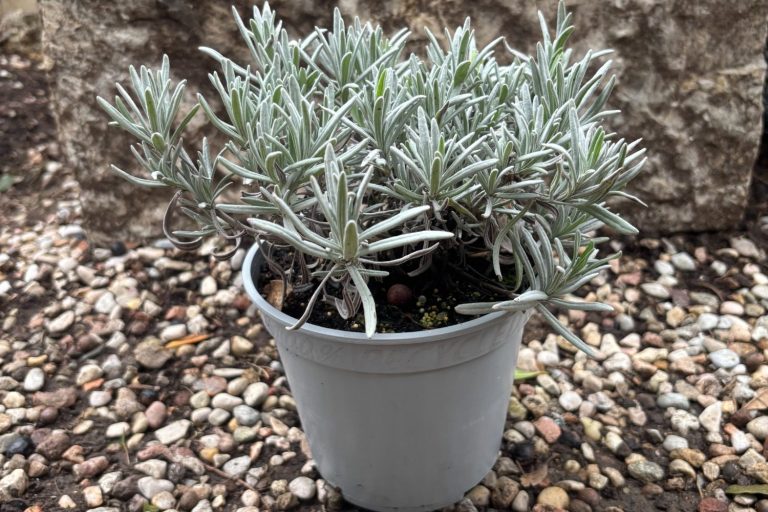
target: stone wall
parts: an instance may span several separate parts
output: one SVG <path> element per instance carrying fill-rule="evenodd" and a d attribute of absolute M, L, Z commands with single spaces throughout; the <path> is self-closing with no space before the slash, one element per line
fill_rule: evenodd
<path fill-rule="evenodd" d="M 577 49 L 614 47 L 618 85 L 611 104 L 625 112 L 612 124 L 626 138 L 644 138 L 650 156 L 646 170 L 633 187 L 650 208 L 623 207 L 646 233 L 734 228 L 743 215 L 762 128 L 761 92 L 766 70 L 762 52 L 766 38 L 768 4 L 763 0 L 572 0 L 567 2 L 575 17 Z M 96 94 L 113 96 L 113 82 L 125 79 L 128 63 L 156 64 L 164 51 L 170 55 L 173 69 L 190 80 L 190 89 L 210 89 L 206 76 L 213 63 L 194 49 L 203 43 L 233 55 L 240 46 L 227 7 L 230 2 L 173 0 L 117 2 L 41 0 L 44 23 L 44 44 L 54 61 L 55 105 L 64 149 L 79 175 L 89 230 L 97 241 L 156 235 L 166 193 L 154 194 L 126 185 L 107 171 L 109 161 L 131 168 L 125 137 L 105 127 L 105 119 L 92 100 Z M 402 0 L 395 2 L 341 0 L 338 4 L 344 13 L 379 20 L 389 31 L 406 23 L 413 31 L 416 45 L 422 40 L 424 26 L 440 34 L 444 25 L 454 27 L 471 15 L 481 43 L 503 34 L 514 47 L 529 51 L 539 38 L 536 11 L 539 7 L 553 20 L 555 1 L 497 0 Z M 323 0 L 280 0 L 271 2 L 290 29 L 306 34 L 313 25 L 328 26 L 334 2 Z M 244 11 L 246 2 L 235 2 Z"/>

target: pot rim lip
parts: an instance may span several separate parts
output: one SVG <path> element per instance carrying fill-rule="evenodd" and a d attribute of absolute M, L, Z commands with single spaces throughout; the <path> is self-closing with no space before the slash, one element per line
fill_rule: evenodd
<path fill-rule="evenodd" d="M 396 344 L 414 344 L 441 340 L 472 333 L 490 326 L 508 318 L 512 318 L 518 315 L 529 316 L 529 312 L 511 314 L 507 312 L 493 312 L 462 323 L 435 329 L 394 333 L 375 333 L 370 339 L 362 332 L 346 331 L 324 327 L 314 324 L 306 323 L 295 332 L 344 343 L 374 345 L 378 342 L 385 345 Z M 267 302 L 260 294 L 253 279 L 252 267 L 259 249 L 259 245 L 257 241 L 248 250 L 241 269 L 242 278 L 245 289 L 251 300 L 262 313 L 285 327 L 292 325 L 296 319 L 282 312 Z"/>

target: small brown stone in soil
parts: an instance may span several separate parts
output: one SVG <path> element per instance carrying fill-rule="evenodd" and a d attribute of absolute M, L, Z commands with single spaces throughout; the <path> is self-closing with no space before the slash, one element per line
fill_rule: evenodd
<path fill-rule="evenodd" d="M 405 306 L 411 302 L 413 298 L 413 293 L 410 287 L 406 285 L 398 283 L 398 284 L 391 285 L 387 291 L 387 302 L 391 305 L 399 307 Z"/>

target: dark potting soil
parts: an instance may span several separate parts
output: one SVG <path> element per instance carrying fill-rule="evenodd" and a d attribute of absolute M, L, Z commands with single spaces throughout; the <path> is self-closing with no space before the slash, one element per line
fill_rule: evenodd
<path fill-rule="evenodd" d="M 389 268 L 390 276 L 383 278 L 370 278 L 368 285 L 376 301 L 377 319 L 377 333 L 418 331 L 450 326 L 471 320 L 478 317 L 455 313 L 454 307 L 460 304 L 474 302 L 498 302 L 510 298 L 481 285 L 485 280 L 467 271 L 440 261 L 436 258 L 429 270 L 415 277 L 408 276 L 401 268 Z M 321 296 L 316 302 L 307 323 L 334 329 L 361 332 L 365 331 L 363 306 L 349 319 L 343 319 L 333 304 L 323 301 Z M 306 290 L 290 291 L 285 298 L 282 311 L 295 318 L 301 317 L 315 289 L 314 286 Z M 267 297 L 266 288 L 269 283 L 281 278 L 265 266 L 256 284 L 262 296 Z M 329 282 L 326 286 L 326 295 L 341 298 L 340 285 Z M 471 268 L 472 272 L 486 275 L 491 270 L 485 261 L 479 263 L 483 268 Z M 277 254 L 275 258 L 278 262 L 290 262 L 293 254 L 287 251 L 283 254 Z"/>

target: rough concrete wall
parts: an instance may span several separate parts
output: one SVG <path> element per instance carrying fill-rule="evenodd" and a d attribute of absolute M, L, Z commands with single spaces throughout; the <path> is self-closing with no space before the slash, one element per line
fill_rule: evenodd
<path fill-rule="evenodd" d="M 128 2 L 105 2 L 97 0 L 42 0 L 44 50 L 53 60 L 52 104 L 57 119 L 62 147 L 81 185 L 84 220 L 94 243 L 105 245 L 114 240 L 135 239 L 156 236 L 160 233 L 160 220 L 170 192 L 135 188 L 109 171 L 110 162 L 128 171 L 136 168 L 129 150 L 131 140 L 119 130 L 106 126 L 107 119 L 94 100 L 97 95 L 114 97 L 116 81 L 127 83 L 129 64 L 159 66 L 163 53 L 168 53 L 177 79 L 189 79 L 187 103 L 193 103 L 194 91 L 210 87 L 207 76 L 214 63 L 196 49 L 202 45 L 212 45 L 236 56 L 240 47 L 227 2 L 172 0 L 132 0 Z M 194 131 L 200 132 L 199 124 L 196 131 L 194 125 L 189 140 L 197 140 Z"/>
<path fill-rule="evenodd" d="M 751 174 L 761 133 L 761 93 L 766 67 L 761 55 L 766 37 L 768 3 L 763 0 L 574 0 L 567 2 L 575 17 L 577 49 L 614 47 L 618 84 L 611 103 L 625 112 L 612 123 L 625 138 L 644 138 L 649 151 L 649 164 L 633 188 L 651 208 L 624 207 L 645 232 L 725 229 L 738 224 L 746 205 Z M 109 160 L 129 167 L 125 139 L 105 129 L 104 118 L 92 101 L 95 93 L 111 95 L 114 80 L 124 80 L 128 63 L 156 64 L 164 51 L 170 54 L 173 68 L 191 80 L 190 88 L 210 91 L 205 75 L 213 63 L 193 50 L 202 43 L 228 52 L 240 46 L 225 2 L 171 0 L 106 3 L 95 0 L 42 0 L 47 48 L 55 62 L 56 102 L 64 146 L 80 177 L 89 229 L 99 239 L 156 234 L 161 207 L 157 195 L 125 185 L 106 171 Z M 471 15 L 481 43 L 503 34 L 514 47 L 530 51 L 539 37 L 536 10 L 541 9 L 553 20 L 556 2 L 516 0 L 402 0 L 387 2 L 368 0 L 341 0 L 338 4 L 345 14 L 375 19 L 391 30 L 406 24 L 412 29 L 417 46 L 425 26 L 440 34 L 443 26 L 455 27 Z M 328 26 L 334 2 L 325 0 L 276 0 L 271 3 L 292 31 L 305 35 L 313 25 Z"/>
<path fill-rule="evenodd" d="M 765 61 L 762 56 L 768 25 L 768 3 L 764 0 L 740 0 L 732 3 L 719 0 L 574 0 L 565 2 L 574 14 L 575 33 L 572 41 L 579 50 L 612 48 L 618 81 L 610 105 L 624 112 L 611 125 L 627 139 L 643 138 L 648 149 L 649 163 L 632 188 L 650 207 L 622 206 L 645 233 L 730 229 L 739 223 L 748 201 L 751 177 L 762 132 L 761 92 L 765 78 Z M 550 21 L 555 19 L 556 1 L 454 0 L 406 0 L 393 2 L 341 1 L 341 9 L 380 20 L 391 29 L 406 23 L 418 35 L 425 26 L 437 34 L 445 26 L 454 27 L 471 15 L 480 40 L 486 42 L 502 34 L 513 47 L 532 51 L 539 35 L 536 13 L 540 8 Z"/>
<path fill-rule="evenodd" d="M 37 0 L 0 0 L 0 18 L 6 14 L 16 11 L 20 11 L 23 13 L 34 13 L 38 11 Z"/>

